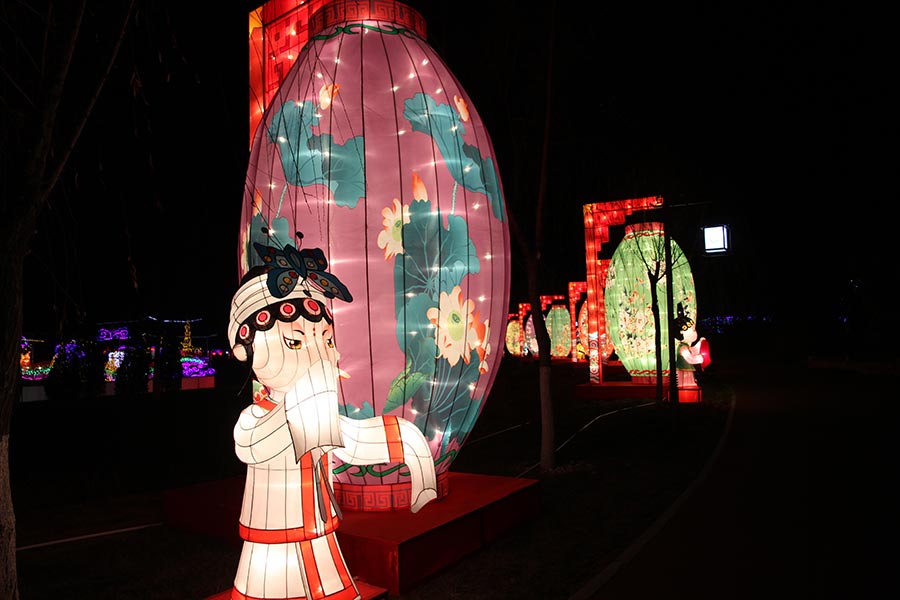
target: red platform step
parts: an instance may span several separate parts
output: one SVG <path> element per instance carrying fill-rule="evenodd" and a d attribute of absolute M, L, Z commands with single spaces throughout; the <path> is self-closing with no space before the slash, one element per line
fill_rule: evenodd
<path fill-rule="evenodd" d="M 414 514 L 407 510 L 385 511 L 346 511 L 336 533 L 350 572 L 371 593 L 387 592 L 394 596 L 407 592 L 426 579 L 481 548 L 510 529 L 539 515 L 540 498 L 537 480 L 450 472 L 447 496 L 430 503 Z M 238 522 L 244 482 L 244 478 L 233 478 L 167 491 L 165 495 L 165 519 L 170 526 L 239 543 Z M 229 590 L 207 600 L 226 600 Z"/>
<path fill-rule="evenodd" d="M 388 600 L 389 597 L 386 589 L 373 586 L 361 581 L 357 580 L 356 584 L 361 596 L 361 600 Z M 208 597 L 203 600 L 231 600 L 231 589 Z"/>
<path fill-rule="evenodd" d="M 375 512 L 345 511 L 337 535 L 350 572 L 373 584 L 387 588 L 392 596 L 407 592 L 424 580 L 479 549 L 513 527 L 537 516 L 539 512 L 540 498 L 537 480 L 450 472 L 448 496 L 428 504 L 415 514 L 408 511 Z"/>

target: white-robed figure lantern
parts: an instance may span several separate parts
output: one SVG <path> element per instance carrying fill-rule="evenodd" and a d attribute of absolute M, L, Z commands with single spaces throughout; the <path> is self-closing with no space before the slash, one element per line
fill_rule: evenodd
<path fill-rule="evenodd" d="M 646 381 L 655 378 L 657 374 L 655 346 L 656 332 L 652 309 L 652 289 L 647 270 L 659 267 L 662 274 L 665 270 L 665 240 L 663 224 L 658 221 L 626 225 L 624 237 L 615 250 L 608 269 L 605 290 L 605 306 L 608 331 L 618 357 L 633 379 Z M 686 257 L 676 241 L 671 239 L 672 273 L 660 278 L 655 287 L 660 314 L 662 367 L 663 376 L 669 376 L 668 350 L 671 340 L 668 323 L 670 317 L 666 289 L 666 277 L 672 277 L 673 298 L 687 310 L 696 315 L 696 296 L 692 272 Z"/>
<path fill-rule="evenodd" d="M 502 354 L 510 275 L 509 237 L 504 200 L 490 138 L 467 93 L 425 39 L 424 21 L 417 12 L 398 2 L 337 2 L 325 6 L 310 19 L 310 38 L 270 104 L 255 135 L 246 182 L 239 254 L 240 274 L 257 264 L 253 243 L 284 247 L 301 230 L 309 246 L 322 248 L 329 263 L 357 295 L 357 302 L 333 307 L 335 318 L 334 335 L 342 350 L 341 412 L 352 419 L 392 414 L 410 420 L 428 439 L 439 478 L 439 496 L 447 492 L 446 473 L 482 410 Z M 344 508 L 378 510 L 401 508 L 409 504 L 409 473 L 399 462 L 362 467 L 335 465 L 336 496 Z"/>
<path fill-rule="evenodd" d="M 353 298 L 339 279 L 326 271 L 327 262 L 321 250 L 256 245 L 264 265 L 249 272 L 233 298 L 227 335 L 235 358 L 249 362 L 262 390 L 241 413 L 233 431 L 237 457 L 248 466 L 239 522 L 243 543 L 232 594 L 232 599 L 353 599 L 361 597 L 344 561 L 335 533 L 342 515 L 332 490 L 332 454 L 348 464 L 368 465 L 394 461 L 404 464 L 411 478 L 411 509 L 414 513 L 437 496 L 436 479 L 430 448 L 422 432 L 406 419 L 386 415 L 354 420 L 340 414 L 338 400 L 338 353 L 334 341 L 334 319 L 327 303 L 332 297 L 349 302 Z"/>

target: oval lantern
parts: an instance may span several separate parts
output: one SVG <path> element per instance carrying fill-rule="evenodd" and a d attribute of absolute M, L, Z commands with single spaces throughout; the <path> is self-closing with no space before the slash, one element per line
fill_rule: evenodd
<path fill-rule="evenodd" d="M 448 493 L 447 472 L 481 412 L 502 357 L 510 284 L 509 236 L 504 197 L 490 137 L 470 97 L 426 40 L 424 19 L 412 8 L 391 0 L 374 2 L 331 2 L 309 19 L 310 38 L 266 110 L 254 137 L 246 180 L 239 246 L 239 275 L 261 263 L 255 244 L 323 250 L 331 273 L 347 286 L 352 302 L 332 302 L 336 346 L 340 354 L 342 412 L 353 419 L 392 414 L 413 422 L 427 437 L 438 472 L 439 497 Z M 401 463 L 352 467 L 335 461 L 335 489 L 339 503 L 350 510 L 388 510 L 408 507 L 409 473 Z M 306 277 L 318 277 L 311 262 Z"/>
<path fill-rule="evenodd" d="M 548 312 L 545 320 L 551 344 L 551 356 L 556 358 L 567 357 L 571 352 L 571 317 L 568 310 L 565 306 L 558 305 L 554 305 Z"/>
<path fill-rule="evenodd" d="M 651 222 L 626 225 L 624 237 L 614 252 L 607 275 L 605 291 L 605 304 L 608 332 L 618 357 L 633 379 L 653 380 L 657 374 L 655 343 L 656 331 L 652 312 L 651 289 L 647 271 L 660 262 L 665 270 L 664 228 L 662 223 Z M 693 276 L 686 257 L 676 242 L 671 239 L 672 281 L 674 304 L 682 303 L 686 313 L 696 320 L 696 297 Z M 665 277 L 656 284 L 660 314 L 663 364 L 663 376 L 670 375 L 667 358 L 670 339 L 668 331 L 669 316 Z"/>
<path fill-rule="evenodd" d="M 514 356 L 520 356 L 523 354 L 524 340 L 524 333 L 520 322 L 517 317 L 508 321 L 505 340 L 507 350 Z"/>

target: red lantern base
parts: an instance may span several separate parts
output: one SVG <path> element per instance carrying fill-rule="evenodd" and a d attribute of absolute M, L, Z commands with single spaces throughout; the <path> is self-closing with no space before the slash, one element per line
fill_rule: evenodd
<path fill-rule="evenodd" d="M 411 487 L 409 482 L 378 485 L 364 485 L 350 484 L 334 481 L 333 486 L 336 499 L 342 510 L 355 511 L 390 511 L 402 509 L 409 509 L 411 505 L 410 491 Z M 449 484 L 448 471 L 437 474 L 437 500 L 445 497 L 449 491 Z"/>
<path fill-rule="evenodd" d="M 360 596 L 361 600 L 388 600 L 389 596 L 387 589 L 382 588 L 370 585 L 363 581 L 357 579 L 356 583 Z M 206 598 L 205 600 L 232 600 L 232 591 L 230 589 Z"/>
<path fill-rule="evenodd" d="M 691 388 L 678 388 L 678 399 L 679 403 L 697 403 L 702 402 L 702 390 L 698 387 Z"/>

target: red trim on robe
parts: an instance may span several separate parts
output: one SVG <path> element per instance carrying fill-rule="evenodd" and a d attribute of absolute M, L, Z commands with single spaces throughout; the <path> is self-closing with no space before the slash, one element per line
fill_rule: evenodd
<path fill-rule="evenodd" d="M 324 598 L 325 596 L 317 563 L 315 559 L 315 555 L 310 541 L 303 541 L 298 544 L 299 546 L 303 562 L 303 567 L 309 588 L 310 600 Z"/>
<path fill-rule="evenodd" d="M 309 452 L 301 456 L 299 464 L 301 475 L 301 500 L 302 522 L 307 529 L 311 532 L 315 530 L 317 514 L 316 507 L 316 493 L 315 489 L 316 477 L 313 466 L 313 460 Z"/>
<path fill-rule="evenodd" d="M 241 539 L 252 542 L 269 544 L 299 542 L 314 539 L 337 529 L 340 520 L 334 515 L 324 525 L 324 531 L 317 531 L 303 527 L 299 527 L 286 529 L 261 529 L 251 528 L 239 523 L 239 532 Z"/>
<path fill-rule="evenodd" d="M 345 588 L 353 588 L 353 582 L 345 563 L 335 535 L 329 535 L 327 539 L 332 558 L 333 561 L 339 573 L 342 583 Z"/>
<path fill-rule="evenodd" d="M 255 400 L 254 403 L 258 406 L 268 411 L 272 410 L 278 406 L 278 404 L 270 400 L 263 398 L 264 399 Z"/>
<path fill-rule="evenodd" d="M 399 424 L 396 416 L 383 416 L 384 428 L 389 454 L 389 458 L 390 462 L 404 462 L 404 455 Z"/>

